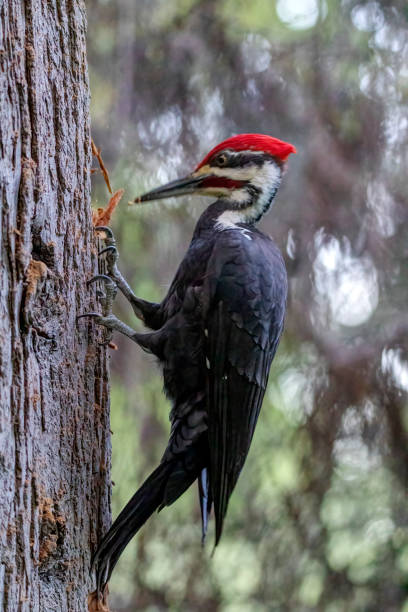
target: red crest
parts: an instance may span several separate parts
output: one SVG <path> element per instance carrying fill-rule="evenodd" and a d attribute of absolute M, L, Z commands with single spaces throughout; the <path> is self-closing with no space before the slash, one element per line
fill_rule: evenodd
<path fill-rule="evenodd" d="M 219 144 L 211 150 L 197 166 L 196 170 L 207 164 L 212 157 L 219 152 L 225 149 L 230 149 L 234 151 L 239 151 L 250 150 L 268 153 L 281 161 L 285 161 L 289 155 L 296 152 L 296 148 L 291 144 L 270 136 L 261 134 L 240 134 L 229 138 Z"/>

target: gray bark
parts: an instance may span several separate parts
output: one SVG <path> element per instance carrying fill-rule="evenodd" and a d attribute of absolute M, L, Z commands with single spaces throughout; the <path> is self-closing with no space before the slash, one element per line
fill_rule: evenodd
<path fill-rule="evenodd" d="M 89 93 L 85 47 L 86 21 L 84 6 L 80 0 L 5 0 L 0 7 L 0 198 L 0 502 L 0 609 L 6 611 L 84 611 L 90 586 L 89 563 L 98 538 L 109 522 L 110 482 L 110 449 L 108 403 L 108 380 L 105 350 L 97 346 L 99 332 L 85 319 L 76 324 L 76 315 L 95 307 L 84 283 L 97 269 L 90 205 L 90 164 Z"/>

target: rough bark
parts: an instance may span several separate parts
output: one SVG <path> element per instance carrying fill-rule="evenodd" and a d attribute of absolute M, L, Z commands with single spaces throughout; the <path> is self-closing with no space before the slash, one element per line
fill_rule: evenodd
<path fill-rule="evenodd" d="M 6 611 L 85 611 L 87 594 L 92 588 L 88 564 L 98 536 L 109 520 L 109 478 L 110 456 L 107 372 L 105 350 L 97 346 L 98 334 L 88 322 L 76 322 L 76 316 L 94 306 L 84 283 L 97 268 L 90 208 L 90 166 L 89 93 L 85 47 L 86 21 L 84 6 L 80 0 L 5 0 L 0 7 L 0 177 L 1 183 L 0 248 L 0 609 Z"/>

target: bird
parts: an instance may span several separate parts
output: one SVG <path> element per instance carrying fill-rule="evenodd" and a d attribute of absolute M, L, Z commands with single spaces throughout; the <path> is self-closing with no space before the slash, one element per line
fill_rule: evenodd
<path fill-rule="evenodd" d="M 215 547 L 220 542 L 229 500 L 247 457 L 265 392 L 270 369 L 283 329 L 287 295 L 287 276 L 283 257 L 273 240 L 255 227 L 263 215 L 269 211 L 279 188 L 289 155 L 297 152 L 292 144 L 264 134 L 239 134 L 226 139 L 211 150 L 189 175 L 147 192 L 134 200 L 138 204 L 187 194 L 211 196 L 216 199 L 201 215 L 195 227 L 191 242 L 164 299 L 159 303 L 152 303 L 136 296 L 119 270 L 117 245 L 112 231 L 108 226 L 95 228 L 106 245 L 99 254 L 106 258 L 107 273 L 94 276 L 88 284 L 100 281 L 105 285 L 105 293 L 99 293 L 104 313 L 88 312 L 79 317 L 92 317 L 111 334 L 116 330 L 131 338 L 145 351 L 156 356 L 163 372 L 164 390 L 171 403 L 169 440 L 160 463 L 129 501 L 100 542 L 93 558 L 97 593 L 103 593 L 120 555 L 130 540 L 154 512 L 174 503 L 194 482 L 198 482 L 203 541 L 207 531 L 210 512 L 215 516 Z M 129 300 L 135 314 L 150 331 L 138 333 L 112 314 L 112 305 L 118 290 Z"/>

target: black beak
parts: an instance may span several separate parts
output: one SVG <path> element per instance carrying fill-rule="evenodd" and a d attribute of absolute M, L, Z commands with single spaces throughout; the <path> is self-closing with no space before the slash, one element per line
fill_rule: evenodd
<path fill-rule="evenodd" d="M 187 177 L 170 182 L 165 185 L 152 190 L 134 199 L 134 203 L 139 203 L 157 200 L 169 197 L 175 197 L 196 192 L 200 190 L 200 187 L 205 179 L 208 178 L 208 175 L 202 175 L 198 176 L 190 175 Z"/>

